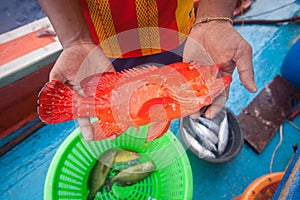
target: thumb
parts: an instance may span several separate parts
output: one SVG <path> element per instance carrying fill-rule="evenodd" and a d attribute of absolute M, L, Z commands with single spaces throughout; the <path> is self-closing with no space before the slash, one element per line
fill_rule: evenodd
<path fill-rule="evenodd" d="M 77 119 L 79 125 L 81 129 L 82 135 L 86 141 L 92 141 L 94 137 L 93 129 L 91 123 L 90 118 L 88 117 L 82 117 Z M 84 97 L 86 96 L 84 92 L 80 86 L 81 85 L 76 85 L 72 87 L 78 94 Z"/>
<path fill-rule="evenodd" d="M 88 117 L 84 117 L 82 118 L 78 118 L 77 120 L 79 125 L 81 129 L 82 134 L 85 140 L 88 141 L 92 141 L 93 139 L 93 134 L 94 136 L 92 126 L 90 120 L 90 118 Z"/>
<path fill-rule="evenodd" d="M 68 80 L 64 77 L 66 76 L 61 75 L 63 74 L 55 70 L 55 68 L 53 68 L 49 75 L 49 81 L 55 80 L 59 81 L 63 83 L 64 83 Z"/>

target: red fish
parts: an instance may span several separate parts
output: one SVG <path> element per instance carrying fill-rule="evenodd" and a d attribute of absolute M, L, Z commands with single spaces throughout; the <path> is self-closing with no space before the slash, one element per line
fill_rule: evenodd
<path fill-rule="evenodd" d="M 124 132 L 131 126 L 137 127 L 151 123 L 148 130 L 147 141 L 150 141 L 161 136 L 168 130 L 171 120 L 186 116 L 196 112 L 203 107 L 211 104 L 214 99 L 223 92 L 226 87 L 230 84 L 232 80 L 230 76 L 225 76 L 221 78 L 217 78 L 219 66 L 202 66 L 198 63 L 194 62 L 187 63 L 183 62 L 179 62 L 161 67 L 150 66 L 132 69 L 121 72 L 107 72 L 91 76 L 85 79 L 80 83 L 83 90 L 88 97 L 82 97 L 73 90 L 62 83 L 54 80 L 46 84 L 39 94 L 38 107 L 39 116 L 42 121 L 49 124 L 58 123 L 82 117 L 96 117 L 100 119 L 92 124 L 94 133 L 94 140 L 101 140 L 107 138 L 111 138 L 118 136 Z"/>

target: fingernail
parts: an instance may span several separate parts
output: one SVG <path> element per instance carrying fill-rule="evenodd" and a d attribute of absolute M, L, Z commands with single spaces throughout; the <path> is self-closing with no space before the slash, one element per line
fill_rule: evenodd
<path fill-rule="evenodd" d="M 196 112 L 198 113 L 191 114 L 190 116 L 192 119 L 196 119 L 200 117 L 200 112 Z"/>
<path fill-rule="evenodd" d="M 205 113 L 205 117 L 209 119 L 212 119 L 213 118 L 221 111 L 222 107 L 213 107 L 213 106 L 209 108 Z"/>
<path fill-rule="evenodd" d="M 251 92 L 255 93 L 256 91 L 257 93 L 258 89 L 256 85 L 255 85 L 251 88 Z"/>
<path fill-rule="evenodd" d="M 210 110 L 209 110 L 205 112 L 205 118 L 210 119 L 212 119 L 214 117 L 214 113 Z"/>

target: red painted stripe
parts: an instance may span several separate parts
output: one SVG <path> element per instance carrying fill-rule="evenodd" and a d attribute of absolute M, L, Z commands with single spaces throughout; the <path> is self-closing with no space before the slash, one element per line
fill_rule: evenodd
<path fill-rule="evenodd" d="M 123 54 L 123 57 L 127 57 L 130 55 L 140 56 L 142 55 L 140 49 L 141 48 L 139 40 L 139 34 L 137 28 L 138 26 L 136 12 L 136 1 L 134 0 L 128 0 L 124 1 L 111 1 L 110 3 L 110 7 L 114 25 L 115 29 L 118 34 L 118 39 L 120 48 Z"/>
<path fill-rule="evenodd" d="M 159 27 L 163 29 L 160 29 L 160 33 L 161 49 L 164 51 L 173 49 L 177 47 L 179 43 L 178 38 L 178 32 L 177 34 L 178 28 L 176 18 L 176 10 L 178 2 L 177 0 L 158 0 L 157 2 L 159 17 Z M 172 31 L 168 30 L 170 29 L 174 31 Z"/>
<path fill-rule="evenodd" d="M 97 44 L 98 46 L 99 42 L 100 44 L 98 36 L 93 23 L 90 17 L 90 13 L 89 11 L 87 2 L 84 0 L 80 0 L 81 5 L 84 17 L 87 23 L 92 38 L 96 45 Z"/>
<path fill-rule="evenodd" d="M 43 29 L 39 29 L 41 30 L 34 31 L 22 36 L 7 42 L 0 44 L 0 50 L 1 54 L 0 59 L 0 66 L 4 64 L 14 60 L 31 52 L 40 48 L 42 48 L 56 41 L 55 40 L 52 36 L 47 36 L 37 37 L 37 33 Z"/>

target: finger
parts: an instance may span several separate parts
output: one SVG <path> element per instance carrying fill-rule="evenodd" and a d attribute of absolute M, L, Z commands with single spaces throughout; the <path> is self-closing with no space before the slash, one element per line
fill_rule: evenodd
<path fill-rule="evenodd" d="M 82 117 L 84 118 L 80 118 L 77 120 L 82 132 L 82 134 L 85 140 L 88 141 L 92 141 L 94 139 L 94 135 L 92 126 L 89 117 Z M 78 94 L 82 96 L 86 96 L 81 87 L 79 86 L 81 85 L 75 85 L 73 88 Z"/>
<path fill-rule="evenodd" d="M 215 99 L 211 105 L 209 106 L 205 112 L 205 117 L 210 119 L 216 116 L 222 109 L 224 107 L 228 96 L 229 88 L 226 88 L 226 91 L 224 92 L 216 98 Z"/>
<path fill-rule="evenodd" d="M 60 72 L 55 69 L 57 68 L 53 68 L 50 73 L 49 76 L 49 81 L 56 80 L 57 80 L 64 83 L 64 82 L 68 81 L 67 80 Z"/>
<path fill-rule="evenodd" d="M 92 141 L 94 137 L 93 132 L 92 126 L 90 120 L 90 118 L 86 117 L 82 118 L 77 119 L 79 125 L 81 129 L 83 137 L 86 141 Z"/>
<path fill-rule="evenodd" d="M 257 88 L 254 79 L 254 75 L 252 59 L 252 48 L 246 42 L 242 42 L 239 47 L 237 51 L 236 56 L 233 58 L 236 63 L 240 79 L 245 88 L 251 92 L 256 92 L 257 90 Z"/>
<path fill-rule="evenodd" d="M 203 107 L 199 110 L 199 111 L 192 114 L 189 116 L 193 119 L 196 119 L 200 117 L 203 113 L 205 113 L 209 106 L 205 106 Z"/>
<path fill-rule="evenodd" d="M 205 117 L 209 119 L 213 118 L 214 117 L 221 111 L 225 104 L 226 103 L 222 104 L 218 104 L 214 103 L 214 105 L 209 106 L 206 112 L 205 113 Z M 217 102 L 217 99 L 214 101 Z"/>
<path fill-rule="evenodd" d="M 192 114 L 191 113 L 190 118 L 194 119 L 198 119 L 201 115 L 201 113 L 199 112 L 197 112 Z"/>

